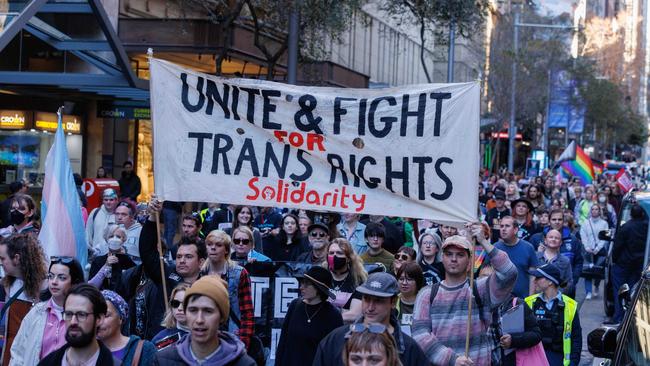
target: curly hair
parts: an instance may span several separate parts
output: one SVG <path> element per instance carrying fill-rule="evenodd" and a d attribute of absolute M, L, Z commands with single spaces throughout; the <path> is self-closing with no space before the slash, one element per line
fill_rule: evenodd
<path fill-rule="evenodd" d="M 8 258 L 11 260 L 17 255 L 19 255 L 19 267 L 23 277 L 24 289 L 26 295 L 33 299 L 38 299 L 43 283 L 47 276 L 47 266 L 44 253 L 38 239 L 32 234 L 24 233 L 26 234 L 16 234 L 11 236 L 0 242 L 0 245 L 5 245 Z M 10 275 L 6 275 L 3 279 L 3 284 L 6 288 L 10 288 L 16 278 Z"/>
<path fill-rule="evenodd" d="M 367 274 L 364 268 L 363 263 L 360 257 L 356 254 L 348 240 L 341 238 L 333 239 L 328 246 L 328 252 L 330 246 L 334 244 L 338 245 L 344 253 L 348 261 L 350 267 L 350 271 L 353 277 L 354 287 L 358 286 L 365 282 L 367 278 Z"/>

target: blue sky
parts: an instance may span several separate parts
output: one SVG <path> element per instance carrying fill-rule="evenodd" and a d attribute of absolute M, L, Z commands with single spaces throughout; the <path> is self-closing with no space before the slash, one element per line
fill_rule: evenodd
<path fill-rule="evenodd" d="M 572 9 L 572 4 L 576 1 L 572 0 L 536 0 L 536 2 L 540 7 L 540 11 L 544 16 L 548 13 L 555 15 L 559 15 L 565 12 L 571 13 Z"/>

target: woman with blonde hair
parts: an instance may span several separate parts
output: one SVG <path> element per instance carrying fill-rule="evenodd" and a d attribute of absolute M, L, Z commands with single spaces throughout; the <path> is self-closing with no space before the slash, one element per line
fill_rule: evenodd
<path fill-rule="evenodd" d="M 232 249 L 231 259 L 237 262 L 240 266 L 244 266 L 248 263 L 259 261 L 260 262 L 271 262 L 270 258 L 256 251 L 255 248 L 257 244 L 254 233 L 251 229 L 244 225 L 234 228 L 232 232 L 233 251 Z"/>
<path fill-rule="evenodd" d="M 190 285 L 186 283 L 180 283 L 172 290 L 168 309 L 161 324 L 165 328 L 152 338 L 152 342 L 159 351 L 167 347 L 175 344 L 181 337 L 189 332 L 183 307 L 183 303 L 185 296 L 185 292 L 189 289 Z"/>
<path fill-rule="evenodd" d="M 248 272 L 234 261 L 230 259 L 232 251 L 232 241 L 230 236 L 222 230 L 213 230 L 206 236 L 205 241 L 208 254 L 208 260 L 206 260 L 201 271 L 201 275 L 216 275 L 223 279 L 227 284 L 230 302 L 230 316 L 228 322 L 228 331 L 239 336 L 248 349 L 254 329 L 252 296 L 251 293 L 251 284 Z"/>
<path fill-rule="evenodd" d="M 343 362 L 345 366 L 354 366 L 371 364 L 377 366 L 402 366 L 397 349 L 395 339 L 389 333 L 383 324 L 369 324 L 366 326 L 362 323 L 357 323 L 358 327 L 352 327 L 342 352 Z M 362 327 L 364 329 L 356 329 Z M 383 331 L 380 330 L 383 326 Z"/>

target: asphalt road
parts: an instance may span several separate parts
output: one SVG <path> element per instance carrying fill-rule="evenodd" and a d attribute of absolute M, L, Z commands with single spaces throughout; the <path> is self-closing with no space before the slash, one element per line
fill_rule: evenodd
<path fill-rule="evenodd" d="M 580 310 L 579 310 L 582 329 L 583 339 L 582 356 L 580 366 L 587 365 L 600 365 L 601 359 L 596 359 L 589 353 L 587 345 L 587 335 L 593 330 L 601 326 L 603 321 L 605 321 L 602 299 L 602 290 L 603 286 L 601 283 L 599 296 L 590 300 L 585 300 L 584 279 L 581 279 L 577 288 L 577 301 L 579 302 Z"/>

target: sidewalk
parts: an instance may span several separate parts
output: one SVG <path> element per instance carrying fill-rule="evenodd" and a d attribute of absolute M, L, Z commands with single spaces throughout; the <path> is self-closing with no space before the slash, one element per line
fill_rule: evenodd
<path fill-rule="evenodd" d="M 599 296 L 590 300 L 585 300 L 584 279 L 581 279 L 577 287 L 577 292 L 576 296 L 580 307 L 580 319 L 582 328 L 583 340 L 582 354 L 580 366 L 593 365 L 599 365 L 604 359 L 595 358 L 589 353 L 587 343 L 587 335 L 593 330 L 601 326 L 605 319 L 602 298 L 602 292 L 603 284 L 601 283 Z"/>

